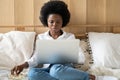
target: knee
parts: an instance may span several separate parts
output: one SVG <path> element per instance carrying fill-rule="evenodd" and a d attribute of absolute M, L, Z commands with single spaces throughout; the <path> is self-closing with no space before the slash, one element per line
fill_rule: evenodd
<path fill-rule="evenodd" d="M 34 68 L 30 68 L 28 74 L 28 76 L 33 76 L 33 75 L 36 71 L 36 69 Z"/>
<path fill-rule="evenodd" d="M 36 79 L 38 75 L 37 69 L 33 68 L 32 68 L 30 69 L 29 70 L 28 75 L 28 79 L 31 80 L 38 80 Z"/>
<path fill-rule="evenodd" d="M 60 64 L 55 64 L 57 65 L 53 65 L 50 70 L 50 75 L 56 78 L 60 77 L 58 76 L 64 73 L 63 72 L 64 66 Z"/>

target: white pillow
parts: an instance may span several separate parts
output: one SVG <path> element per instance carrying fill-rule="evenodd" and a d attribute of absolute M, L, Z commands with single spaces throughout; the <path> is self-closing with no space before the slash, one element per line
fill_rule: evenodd
<path fill-rule="evenodd" d="M 16 31 L 13 31 L 3 34 L 1 32 L 0 37 L 0 68 L 7 68 L 9 69 L 15 66 L 16 65 L 23 63 L 24 61 L 30 58 L 33 51 L 34 43 L 35 36 L 35 32 L 26 32 Z"/>
<path fill-rule="evenodd" d="M 89 32 L 88 35 L 91 48 L 94 62 L 95 67 L 96 66 L 102 66 L 112 68 L 120 68 L 120 34 L 108 33 L 101 33 L 93 32 Z"/>

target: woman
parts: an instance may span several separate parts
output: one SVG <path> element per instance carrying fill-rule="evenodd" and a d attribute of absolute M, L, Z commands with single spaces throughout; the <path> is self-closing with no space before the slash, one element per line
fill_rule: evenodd
<path fill-rule="evenodd" d="M 35 68 L 35 66 L 37 66 L 39 62 L 36 56 L 37 56 L 37 53 L 33 53 L 35 54 L 26 62 L 20 65 L 16 66 L 11 70 L 11 74 L 18 74 L 16 75 L 20 74 L 21 71 L 25 68 L 31 67 L 30 68 L 28 75 L 29 80 L 89 80 L 89 78 L 94 78 L 94 76 L 90 75 L 90 77 L 89 76 L 89 74 L 85 72 L 75 69 L 72 64 L 54 64 L 48 65 L 50 64 L 45 64 L 43 68 Z M 61 29 L 66 26 L 68 23 L 70 19 L 70 14 L 66 4 L 62 1 L 52 0 L 54 1 L 49 1 L 42 6 L 40 14 L 41 15 L 39 19 L 40 19 L 44 26 L 48 27 L 50 29 L 46 32 L 38 35 L 38 39 L 45 40 L 52 40 L 69 39 L 75 39 L 75 38 L 74 34 L 65 32 Z"/>

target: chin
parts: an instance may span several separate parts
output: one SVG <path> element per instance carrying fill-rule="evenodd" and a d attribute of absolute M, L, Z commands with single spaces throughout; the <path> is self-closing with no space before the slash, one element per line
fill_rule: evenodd
<path fill-rule="evenodd" d="M 60 30 L 53 29 L 52 31 L 55 32 L 59 32 Z"/>

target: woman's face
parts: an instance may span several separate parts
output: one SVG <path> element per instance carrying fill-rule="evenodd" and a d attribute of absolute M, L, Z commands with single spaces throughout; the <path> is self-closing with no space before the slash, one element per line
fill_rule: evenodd
<path fill-rule="evenodd" d="M 60 31 L 62 27 L 63 21 L 62 22 L 62 17 L 60 15 L 56 14 L 50 14 L 48 17 L 47 21 L 48 23 L 48 28 L 49 28 L 51 32 L 55 32 L 55 33 Z"/>

